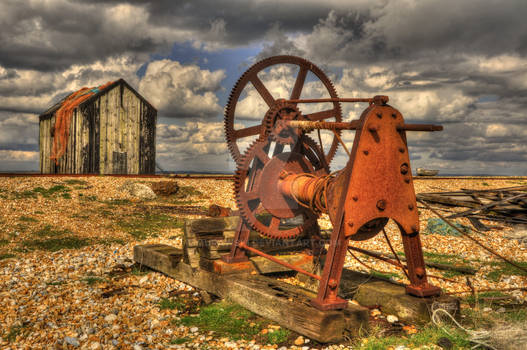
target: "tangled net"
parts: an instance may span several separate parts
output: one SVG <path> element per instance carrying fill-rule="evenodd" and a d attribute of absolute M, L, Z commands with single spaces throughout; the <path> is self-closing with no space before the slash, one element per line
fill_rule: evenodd
<path fill-rule="evenodd" d="M 58 110 L 56 112 L 56 119 L 54 127 L 53 143 L 51 153 L 50 159 L 54 160 L 56 165 L 58 165 L 58 160 L 65 154 L 67 146 L 67 141 L 69 137 L 69 133 L 73 111 L 83 102 L 99 92 L 113 83 L 112 81 L 111 81 L 98 87 L 92 88 L 84 87 L 68 96 L 62 103 Z"/>

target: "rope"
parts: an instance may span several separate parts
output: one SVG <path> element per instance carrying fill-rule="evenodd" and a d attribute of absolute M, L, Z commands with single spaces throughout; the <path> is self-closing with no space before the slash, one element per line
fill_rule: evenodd
<path fill-rule="evenodd" d="M 470 349 L 474 349 L 480 346 L 486 347 L 495 350 L 499 350 L 482 340 L 489 338 L 489 331 L 475 331 L 464 328 L 449 312 L 442 308 L 436 308 L 432 313 L 431 319 L 434 324 L 435 325 L 443 330 L 448 334 L 452 336 L 445 327 L 441 325 L 440 320 L 438 322 L 438 313 L 442 313 L 446 315 L 455 325 L 466 333 L 470 335 L 470 341 L 476 344 Z"/>

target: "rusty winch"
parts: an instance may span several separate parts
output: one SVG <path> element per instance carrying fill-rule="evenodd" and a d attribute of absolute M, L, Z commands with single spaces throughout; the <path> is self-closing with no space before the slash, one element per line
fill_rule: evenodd
<path fill-rule="evenodd" d="M 337 296 L 338 289 L 349 240 L 362 241 L 373 237 L 383 230 L 389 219 L 393 219 L 400 229 L 407 262 L 407 273 L 410 283 L 406 288 L 407 293 L 418 296 L 436 296 L 441 289 L 428 283 L 419 234 L 419 220 L 406 139 L 406 131 L 440 131 L 442 126 L 421 124 L 406 124 L 401 113 L 388 104 L 388 96 L 377 96 L 370 98 L 339 98 L 330 80 L 317 66 L 301 58 L 290 56 L 276 56 L 258 62 L 244 73 L 233 89 L 225 113 L 225 132 L 230 151 L 237 164 L 235 179 L 235 196 L 242 219 L 229 255 L 222 259 L 228 263 L 247 261 L 247 252 L 263 256 L 278 263 L 289 265 L 280 259 L 248 246 L 249 232 L 254 229 L 266 238 L 291 240 L 300 237 L 308 237 L 314 250 L 321 249 L 325 251 L 325 263 L 321 277 L 291 265 L 296 270 L 320 281 L 318 296 L 311 302 L 315 307 L 325 310 L 345 308 L 348 303 Z M 250 83 L 269 107 L 260 124 L 240 129 L 235 116 L 237 105 L 242 99 L 244 90 Z M 296 79 L 287 98 L 278 99 L 273 96 L 259 77 L 258 73 L 277 65 L 298 66 Z M 329 98 L 299 99 L 308 75 L 320 81 Z M 368 103 L 358 120 L 342 122 L 341 102 Z M 328 214 L 333 226 L 327 253 L 320 241 L 320 232 L 317 219 L 322 214 Z M 329 166 L 340 142 L 349 156 L 347 164 L 342 170 L 332 173 Z M 339 135 L 346 130 L 356 130 L 353 146 L 349 152 Z M 323 103 L 332 107 L 313 113 L 302 114 L 301 105 Z M 330 130 L 332 137 L 330 145 L 323 147 L 320 130 Z M 242 154 L 239 146 L 251 136 L 256 139 Z M 318 142 L 307 135 L 315 130 L 319 133 Z"/>

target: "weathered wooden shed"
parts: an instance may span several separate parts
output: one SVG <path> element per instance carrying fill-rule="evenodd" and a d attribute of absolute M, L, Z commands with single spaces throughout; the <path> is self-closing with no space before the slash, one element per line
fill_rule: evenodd
<path fill-rule="evenodd" d="M 157 110 L 125 81 L 121 79 L 92 89 L 84 89 L 70 95 L 39 116 L 40 132 L 40 165 L 41 173 L 94 174 L 150 174 L 155 172 L 155 143 Z M 57 142 L 61 142 L 61 137 L 65 139 L 62 151 L 57 157 Z M 63 117 L 68 113 L 68 119 Z"/>

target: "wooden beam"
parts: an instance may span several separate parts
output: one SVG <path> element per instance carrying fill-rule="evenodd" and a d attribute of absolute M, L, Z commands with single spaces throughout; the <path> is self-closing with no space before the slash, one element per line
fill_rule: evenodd
<path fill-rule="evenodd" d="M 202 289 L 210 293 L 230 300 L 259 315 L 274 321 L 282 326 L 322 343 L 342 341 L 346 335 L 357 335 L 368 328 L 369 313 L 367 309 L 350 303 L 347 309 L 336 311 L 322 311 L 311 306 L 310 300 L 315 297 L 315 293 L 263 275 L 240 274 L 228 275 L 217 274 L 200 269 L 195 270 L 183 262 L 178 262 L 183 250 L 164 245 L 140 245 L 134 247 L 134 260 L 139 263 L 199 289 Z"/>

